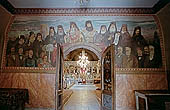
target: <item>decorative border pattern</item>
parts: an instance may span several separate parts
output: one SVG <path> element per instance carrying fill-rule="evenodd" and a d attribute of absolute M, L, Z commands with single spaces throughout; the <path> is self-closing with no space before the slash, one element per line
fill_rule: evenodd
<path fill-rule="evenodd" d="M 108 13 L 117 14 L 153 14 L 154 12 L 152 8 L 53 8 L 55 9 L 51 8 L 16 8 L 13 14 L 110 14 Z"/>
<path fill-rule="evenodd" d="M 43 68 L 27 67 L 3 67 L 1 68 L 0 69 L 0 73 L 35 73 L 44 74 L 42 73 L 49 74 L 56 74 L 56 68 Z M 163 69 L 147 68 L 116 68 L 115 71 L 116 74 L 164 74 L 167 72 Z"/>
<path fill-rule="evenodd" d="M 28 67 L 2 67 L 1 70 L 2 73 L 45 73 L 52 74 L 56 74 L 56 68 L 42 68 Z"/>
<path fill-rule="evenodd" d="M 161 68 L 162 69 L 156 68 L 116 68 L 115 70 L 116 74 L 154 74 L 152 73 L 157 74 L 161 74 L 159 73 L 164 74 L 165 73 L 165 69 Z"/>

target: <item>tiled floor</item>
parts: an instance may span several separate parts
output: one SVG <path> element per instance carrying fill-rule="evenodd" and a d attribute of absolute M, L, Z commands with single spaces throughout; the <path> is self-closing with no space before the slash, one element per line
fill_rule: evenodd
<path fill-rule="evenodd" d="M 96 91 L 96 86 L 94 85 L 75 85 L 70 88 L 73 90 L 73 94 L 72 95 L 68 101 L 65 105 L 63 109 L 64 110 L 100 110 L 99 102 L 97 100 L 96 96 L 94 92 L 95 89 Z M 55 110 L 51 108 L 52 109 L 48 108 L 27 108 L 24 110 Z"/>
<path fill-rule="evenodd" d="M 63 110 L 100 110 L 100 107 L 98 102 L 96 98 L 96 96 L 93 91 L 94 90 L 97 88 L 93 85 L 75 85 L 71 88 L 73 91 L 73 93 L 69 100 L 65 105 Z"/>

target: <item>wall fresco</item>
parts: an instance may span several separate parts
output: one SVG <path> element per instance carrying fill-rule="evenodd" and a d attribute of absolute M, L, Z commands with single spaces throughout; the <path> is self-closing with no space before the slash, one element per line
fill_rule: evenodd
<path fill-rule="evenodd" d="M 5 62 L 4 66 L 11 67 L 42 67 L 44 68 L 55 67 L 56 63 L 56 54 L 57 50 L 56 44 L 59 43 L 65 48 L 77 43 L 88 44 L 92 44 L 104 50 L 108 46 L 111 44 L 115 44 L 115 66 L 118 68 L 162 68 L 162 58 L 160 42 L 159 30 L 157 25 L 153 16 L 17 16 L 14 20 L 8 33 L 7 39 L 8 38 L 6 46 Z"/>

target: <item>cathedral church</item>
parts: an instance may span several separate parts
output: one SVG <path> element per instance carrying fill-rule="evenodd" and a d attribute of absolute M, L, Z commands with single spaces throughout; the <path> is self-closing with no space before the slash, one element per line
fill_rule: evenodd
<path fill-rule="evenodd" d="M 170 51 L 169 38 L 170 32 L 170 13 L 170 0 L 140 0 L 136 1 L 130 0 L 109 0 L 107 1 L 101 0 L 24 0 L 0 0 L 0 110 L 170 110 Z"/>

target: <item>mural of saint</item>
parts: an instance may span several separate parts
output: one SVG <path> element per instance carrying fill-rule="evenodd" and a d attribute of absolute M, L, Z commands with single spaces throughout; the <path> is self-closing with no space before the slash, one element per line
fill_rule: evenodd
<path fill-rule="evenodd" d="M 57 28 L 56 41 L 57 43 L 64 44 L 65 43 L 64 39 L 66 35 L 64 31 L 64 29 L 62 25 L 58 25 Z"/>
<path fill-rule="evenodd" d="M 115 56 L 115 67 L 120 68 L 122 68 L 123 60 L 124 55 L 125 56 L 123 52 L 123 48 L 120 46 L 118 46 L 116 55 Z"/>
<path fill-rule="evenodd" d="M 39 56 L 42 50 L 43 45 L 44 47 L 44 42 L 42 36 L 42 34 L 41 33 L 37 33 L 36 39 L 34 43 L 34 47 L 35 57 L 37 58 L 41 57 Z"/>
<path fill-rule="evenodd" d="M 68 32 L 67 33 L 67 38 L 66 36 L 65 41 L 69 43 L 73 43 L 82 42 L 83 40 L 83 36 L 75 22 L 70 22 L 70 28 Z"/>
<path fill-rule="evenodd" d="M 141 34 L 141 28 L 142 27 L 139 26 L 135 27 L 132 38 L 132 43 L 133 47 L 140 47 L 143 48 L 146 44 L 147 46 L 147 43 L 143 36 Z M 135 55 L 136 54 L 136 50 L 134 50 Z"/>
<path fill-rule="evenodd" d="M 34 42 L 36 38 L 35 35 L 35 33 L 31 31 L 29 34 L 29 37 L 26 44 L 26 50 L 29 50 L 34 48 Z"/>
<path fill-rule="evenodd" d="M 25 50 L 24 53 L 25 59 L 28 58 L 28 51 L 30 50 Z"/>
<path fill-rule="evenodd" d="M 94 38 L 97 34 L 97 32 L 94 28 L 91 21 L 89 20 L 85 22 L 85 29 L 82 30 L 84 37 L 84 41 L 88 43 L 92 43 L 97 41 L 94 41 Z"/>
<path fill-rule="evenodd" d="M 155 49 L 154 48 L 155 56 L 157 59 L 159 63 L 159 67 L 163 66 L 162 65 L 162 58 L 161 49 L 159 36 L 157 30 L 156 32 L 155 30 L 154 35 L 153 43 L 152 43 Z"/>
<path fill-rule="evenodd" d="M 53 51 L 51 55 L 51 65 L 54 67 L 56 67 L 56 59 L 57 55 L 56 57 L 57 53 L 57 43 L 52 46 L 54 46 Z"/>
<path fill-rule="evenodd" d="M 38 67 L 47 68 L 48 68 L 53 66 L 48 62 L 48 56 L 46 55 L 44 55 L 41 63 L 38 64 Z"/>
<path fill-rule="evenodd" d="M 117 33 L 117 29 L 116 22 L 111 22 L 108 28 L 108 44 L 112 44 L 114 42 L 115 38 L 115 34 Z"/>
<path fill-rule="evenodd" d="M 28 58 L 25 59 L 24 66 L 27 67 L 37 67 L 37 60 L 34 58 L 34 54 L 33 50 L 29 50 L 28 53 Z"/>
<path fill-rule="evenodd" d="M 45 51 L 41 51 L 40 56 L 37 60 L 37 63 L 38 65 L 42 63 L 43 62 L 43 58 L 46 54 Z"/>
<path fill-rule="evenodd" d="M 149 45 L 145 45 L 143 49 L 144 62 L 144 68 L 146 68 L 147 63 L 149 60 L 149 53 L 150 55 L 149 50 Z"/>
<path fill-rule="evenodd" d="M 15 40 L 17 41 L 16 47 L 15 45 L 16 49 L 17 52 L 18 50 L 18 49 L 22 47 L 23 48 L 27 47 L 26 46 L 25 42 L 26 42 L 25 36 L 24 35 L 20 35 L 18 39 L 19 40 Z"/>
<path fill-rule="evenodd" d="M 11 47 L 10 52 L 7 56 L 6 66 L 12 67 L 16 67 L 19 66 L 19 58 L 17 53 L 16 55 L 16 52 L 15 47 Z"/>
<path fill-rule="evenodd" d="M 132 51 L 131 47 L 125 47 L 125 56 L 123 58 L 123 66 L 122 64 L 123 68 L 138 68 L 138 63 L 137 59 L 134 55 L 130 54 L 132 53 Z"/>
<path fill-rule="evenodd" d="M 16 39 L 16 37 L 12 36 L 14 37 L 9 37 L 9 39 L 7 45 L 6 55 L 9 55 L 7 54 L 11 53 L 11 48 L 16 46 L 17 42 L 18 43 Z"/>
<path fill-rule="evenodd" d="M 137 55 L 136 55 L 138 62 L 138 66 L 139 68 L 143 68 L 144 67 L 144 63 L 145 57 L 144 59 L 143 51 L 141 47 L 137 47 L 136 49 Z"/>
<path fill-rule="evenodd" d="M 56 43 L 56 35 L 55 28 L 54 27 L 50 27 L 49 30 L 49 36 L 48 34 L 45 40 L 45 44 L 47 44 L 45 45 L 52 44 Z"/>
<path fill-rule="evenodd" d="M 149 45 L 149 56 L 145 58 L 144 67 L 147 68 L 158 68 L 159 67 L 161 62 L 157 62 L 159 61 L 155 55 L 155 49 L 153 45 Z"/>
<path fill-rule="evenodd" d="M 25 16 L 17 16 L 12 24 L 11 29 L 8 34 L 7 39 L 7 44 L 5 44 L 6 52 L 3 66 L 34 67 L 43 62 L 44 55 L 47 55 L 48 63 L 55 68 L 56 64 L 57 43 L 61 44 L 65 48 L 67 45 L 69 49 L 75 43 L 83 45 L 87 45 L 88 43 L 92 43 L 89 45 L 99 48 L 104 52 L 105 47 L 111 44 L 115 45 L 115 58 L 116 64 L 114 65 L 118 68 L 137 68 L 135 67 L 144 68 L 161 68 L 163 63 L 162 60 L 162 54 L 160 42 L 160 37 L 157 25 L 155 21 L 154 17 L 150 16 L 145 18 L 145 16 L 140 17 L 132 16 L 127 17 L 119 16 L 83 16 L 84 17 L 78 16 L 60 16 L 60 18 L 56 17 L 47 16 L 43 17 L 46 19 L 41 19 L 38 17 L 29 17 L 25 20 Z M 31 49 L 34 52 L 30 52 Z M 42 56 L 41 53 L 45 53 Z M 56 26 L 56 31 L 54 30 Z"/>
<path fill-rule="evenodd" d="M 19 66 L 22 67 L 24 66 L 25 58 L 24 54 L 24 50 L 21 46 L 18 50 L 18 54 Z"/>
<path fill-rule="evenodd" d="M 124 47 L 123 48 L 127 46 L 130 46 L 131 48 L 132 40 L 132 39 L 129 33 L 127 28 L 127 24 L 122 24 L 122 26 L 120 32 L 120 39 L 119 43 L 120 41 L 120 46 Z"/>
<path fill-rule="evenodd" d="M 143 50 L 144 52 L 144 57 L 148 57 L 149 55 L 149 45 L 145 45 Z"/>
<path fill-rule="evenodd" d="M 100 33 L 99 31 L 98 35 L 94 36 L 94 41 L 98 43 L 100 43 L 104 42 L 106 46 L 107 45 L 108 46 L 109 45 L 108 42 L 108 38 L 107 29 L 106 25 L 102 25 L 100 29 Z"/>

